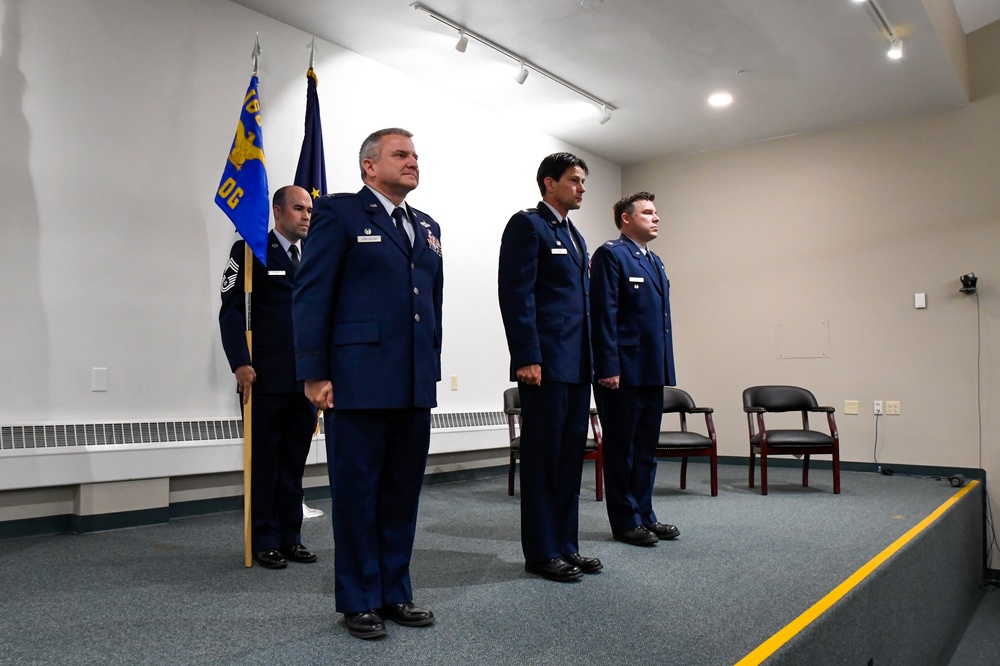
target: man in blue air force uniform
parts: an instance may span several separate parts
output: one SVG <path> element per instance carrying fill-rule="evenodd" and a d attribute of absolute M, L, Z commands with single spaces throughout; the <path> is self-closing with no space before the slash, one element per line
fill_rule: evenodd
<path fill-rule="evenodd" d="M 544 158 L 535 177 L 543 199 L 537 207 L 513 214 L 503 234 L 500 250 L 498 282 L 499 302 L 511 359 L 511 380 L 518 383 L 523 419 L 520 450 L 521 534 L 526 571 L 560 582 L 579 580 L 583 574 L 600 572 L 602 565 L 598 559 L 580 556 L 578 543 L 579 499 L 590 402 L 591 364 L 588 292 L 588 256 L 585 241 L 566 216 L 581 205 L 588 168 L 583 160 L 569 153 L 556 153 Z"/>
<path fill-rule="evenodd" d="M 329 417 L 326 429 L 328 464 L 333 500 L 336 611 L 343 613 L 349 634 L 364 639 L 386 636 L 386 618 L 404 626 L 424 626 L 435 621 L 432 611 L 413 605 L 409 570 L 416 524 L 418 502 L 430 441 L 430 409 L 436 405 L 436 382 L 440 380 L 441 325 L 443 281 L 440 227 L 431 217 L 405 204 L 405 196 L 419 185 L 418 163 L 410 132 L 392 127 L 372 134 L 363 142 L 359 159 L 364 187 L 356 194 L 339 194 L 317 199 L 308 247 L 296 279 L 293 307 L 298 378 L 305 381 L 305 395 Z"/>
<path fill-rule="evenodd" d="M 646 245 L 658 235 L 658 219 L 651 192 L 638 192 L 622 198 L 614 205 L 614 222 L 621 231 L 619 239 L 606 242 L 595 251 L 592 262 L 591 295 L 595 373 L 595 397 L 603 429 L 606 505 L 614 539 L 638 546 L 653 546 L 658 540 L 675 538 L 680 534 L 675 526 L 658 522 L 652 507 L 652 494 L 656 468 L 655 453 L 662 414 L 663 385 L 675 385 L 669 301 L 669 284 L 662 262 Z"/>
<path fill-rule="evenodd" d="M 223 345 L 245 405 L 253 389 L 251 489 L 251 548 L 256 562 L 267 568 L 278 569 L 286 567 L 288 560 L 307 563 L 316 561 L 316 556 L 300 543 L 303 492 L 302 477 L 316 421 L 316 410 L 302 394 L 303 384 L 296 381 L 292 323 L 292 288 L 295 271 L 301 256 L 302 241 L 308 232 L 313 203 L 309 194 L 298 186 L 285 186 L 273 195 L 274 229 L 268 235 L 267 267 L 254 257 L 251 323 L 253 331 L 253 357 L 252 362 L 245 335 L 244 270 L 244 240 L 237 241 L 233 246 L 222 284 L 222 304 L 219 316 Z"/>

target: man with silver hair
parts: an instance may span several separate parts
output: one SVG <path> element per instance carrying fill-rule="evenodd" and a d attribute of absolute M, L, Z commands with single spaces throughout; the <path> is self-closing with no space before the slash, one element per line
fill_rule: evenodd
<path fill-rule="evenodd" d="M 316 200 L 309 239 L 296 280 L 293 307 L 297 372 L 309 400 L 327 414 L 326 441 L 333 505 L 336 607 L 350 635 L 365 639 L 386 636 L 385 619 L 406 626 L 425 626 L 435 622 L 432 611 L 414 605 L 409 570 L 416 525 L 417 508 L 430 441 L 430 409 L 436 406 L 436 382 L 440 380 L 441 326 L 443 281 L 440 227 L 431 217 L 407 204 L 405 198 L 419 183 L 418 161 L 410 131 L 391 127 L 371 134 L 361 146 L 359 160 L 364 187 L 357 194 L 336 194 Z"/>

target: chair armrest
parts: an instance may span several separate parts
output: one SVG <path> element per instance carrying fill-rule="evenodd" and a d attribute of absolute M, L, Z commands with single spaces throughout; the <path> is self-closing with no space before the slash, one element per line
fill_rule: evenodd
<path fill-rule="evenodd" d="M 816 412 L 835 413 L 836 409 L 831 406 L 820 406 L 813 408 L 807 410 L 811 412 Z"/>
<path fill-rule="evenodd" d="M 714 413 L 714 409 L 706 407 L 696 407 L 689 410 L 688 409 L 688 413 L 695 413 L 710 414 Z"/>
<path fill-rule="evenodd" d="M 744 411 L 749 414 L 750 413 L 757 413 L 762 414 L 767 412 L 764 408 L 756 407 L 744 407 Z"/>
<path fill-rule="evenodd" d="M 508 409 L 504 410 L 504 413 L 509 416 L 514 415 L 520 415 L 521 413 L 521 409 L 519 408 L 510 408 L 512 409 Z"/>

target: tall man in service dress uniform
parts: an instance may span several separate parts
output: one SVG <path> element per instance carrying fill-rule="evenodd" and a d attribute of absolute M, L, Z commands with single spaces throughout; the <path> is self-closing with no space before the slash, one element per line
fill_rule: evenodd
<path fill-rule="evenodd" d="M 300 542 L 303 497 L 302 478 L 317 417 L 317 411 L 302 394 L 303 384 L 296 379 L 292 324 L 292 288 L 296 267 L 300 261 L 302 242 L 309 229 L 313 204 L 310 196 L 302 187 L 286 186 L 276 191 L 272 200 L 275 226 L 268 236 L 267 268 L 254 257 L 252 302 L 253 359 L 247 346 L 243 281 L 244 241 L 239 240 L 233 246 L 222 284 L 222 304 L 219 316 L 223 345 L 245 405 L 253 389 L 251 489 L 251 547 L 255 561 L 266 568 L 279 569 L 287 566 L 287 561 L 310 563 L 318 558 Z"/>
<path fill-rule="evenodd" d="M 606 242 L 595 251 L 592 262 L 591 291 L 595 377 L 595 397 L 603 429 L 606 505 L 614 539 L 638 546 L 651 546 L 661 539 L 673 539 L 680 533 L 675 526 L 659 522 L 651 506 L 656 467 L 655 453 L 662 415 L 663 385 L 675 385 L 669 301 L 669 285 L 662 262 L 646 245 L 658 235 L 658 218 L 651 192 L 638 192 L 624 197 L 614 205 L 614 222 L 621 232 L 619 239 Z"/>
<path fill-rule="evenodd" d="M 409 570 L 416 525 L 417 509 L 430 440 L 430 409 L 436 405 L 436 382 L 440 380 L 441 325 L 443 281 L 440 227 L 431 217 L 405 204 L 405 196 L 419 185 L 418 158 L 409 131 L 391 127 L 371 134 L 362 145 L 359 159 L 364 187 L 356 194 L 338 194 L 317 199 L 307 250 L 295 282 L 294 315 L 298 376 L 310 401 L 327 414 L 326 441 L 333 502 L 336 611 L 343 613 L 348 633 L 366 639 L 386 636 L 385 619 L 407 626 L 429 625 L 435 620 L 432 611 L 414 605 Z"/>
<path fill-rule="evenodd" d="M 598 559 L 580 556 L 578 544 L 579 500 L 584 450 L 586 445 L 592 376 L 588 292 L 588 256 L 585 241 L 567 217 L 570 210 L 580 209 L 588 167 L 582 159 L 569 153 L 557 153 L 544 158 L 535 177 L 543 199 L 537 207 L 517 212 L 508 222 L 501 241 L 498 282 L 499 302 L 511 358 L 511 380 L 518 383 L 523 423 L 520 452 L 521 508 L 521 535 L 526 571 L 560 583 L 578 580 L 583 574 L 600 572 L 602 565 Z"/>

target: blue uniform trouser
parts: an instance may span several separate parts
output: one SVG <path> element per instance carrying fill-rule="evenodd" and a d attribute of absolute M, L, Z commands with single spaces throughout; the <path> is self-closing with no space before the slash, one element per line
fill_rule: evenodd
<path fill-rule="evenodd" d="M 333 503 L 333 527 L 335 546 L 335 588 L 336 610 L 343 613 L 358 612 L 413 600 L 409 569 L 416 527 L 418 501 L 425 469 L 430 439 L 430 409 L 336 410 L 326 413 L 331 419 L 326 428 L 328 465 Z"/>
<path fill-rule="evenodd" d="M 662 414 L 663 394 L 662 387 L 624 387 L 609 389 L 595 384 L 595 398 L 602 426 L 605 493 L 605 502 L 613 534 L 625 532 L 639 525 L 651 525 L 657 521 L 652 505 L 652 498 L 656 469 L 655 451 L 658 440 Z"/>
<path fill-rule="evenodd" d="M 302 478 L 317 419 L 316 409 L 302 393 L 264 394 L 254 393 L 252 402 L 251 473 L 251 548 L 254 553 L 270 549 L 289 548 L 301 542 L 302 506 L 303 497 Z"/>
<path fill-rule="evenodd" d="M 521 528 L 522 547 L 526 561 L 536 562 L 578 552 L 579 501 L 584 450 L 586 445 L 590 402 L 590 385 L 543 381 L 541 387 L 518 383 L 523 420 L 520 441 Z"/>

